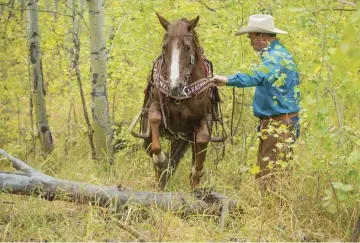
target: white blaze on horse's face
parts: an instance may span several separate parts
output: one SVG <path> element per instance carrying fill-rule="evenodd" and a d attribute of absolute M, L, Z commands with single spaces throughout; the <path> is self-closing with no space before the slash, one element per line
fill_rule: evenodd
<path fill-rule="evenodd" d="M 171 63 L 170 74 L 170 89 L 173 89 L 178 87 L 179 85 L 180 67 L 180 62 L 179 64 L 180 56 L 180 51 L 178 47 L 178 43 L 176 40 L 173 44 L 172 49 Z"/>

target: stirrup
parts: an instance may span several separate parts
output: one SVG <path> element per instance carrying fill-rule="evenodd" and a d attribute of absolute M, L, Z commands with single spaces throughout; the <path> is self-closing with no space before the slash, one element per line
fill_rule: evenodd
<path fill-rule="evenodd" d="M 138 133 L 134 131 L 133 130 L 135 126 L 139 120 L 140 118 L 144 118 L 147 112 L 147 109 L 145 108 L 143 108 L 137 115 L 132 122 L 129 128 L 130 133 L 135 137 L 142 138 L 142 139 L 146 139 L 150 137 L 150 125 L 148 121 L 147 128 L 147 129 L 145 133 Z"/>

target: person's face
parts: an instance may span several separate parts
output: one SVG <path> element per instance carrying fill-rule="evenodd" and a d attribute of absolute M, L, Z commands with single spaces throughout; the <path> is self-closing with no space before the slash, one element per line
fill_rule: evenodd
<path fill-rule="evenodd" d="M 256 33 L 249 33 L 248 35 L 248 39 L 249 37 L 251 43 L 250 43 L 252 47 L 253 47 L 255 51 L 260 51 L 265 47 L 268 45 L 266 40 L 266 36 L 265 35 L 261 33 L 257 35 Z"/>

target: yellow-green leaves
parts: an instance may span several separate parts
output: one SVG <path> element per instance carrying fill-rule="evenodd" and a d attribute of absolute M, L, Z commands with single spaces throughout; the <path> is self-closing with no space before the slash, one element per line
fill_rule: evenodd
<path fill-rule="evenodd" d="M 250 170 L 250 173 L 254 175 L 259 173 L 260 171 L 260 167 L 257 165 L 253 166 Z"/>

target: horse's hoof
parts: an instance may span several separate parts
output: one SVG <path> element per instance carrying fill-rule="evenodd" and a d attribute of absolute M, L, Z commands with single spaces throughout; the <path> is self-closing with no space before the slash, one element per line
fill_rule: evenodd
<path fill-rule="evenodd" d="M 154 164 L 156 164 L 156 166 L 162 168 L 163 166 L 164 165 L 160 165 L 167 161 L 167 156 L 165 152 L 161 151 L 160 151 L 157 153 L 153 152 L 152 159 Z"/>
<path fill-rule="evenodd" d="M 190 174 L 190 185 L 192 190 L 194 190 L 199 186 L 201 177 L 205 174 L 205 170 L 203 167 L 203 169 L 199 171 L 195 170 L 194 166 L 192 169 L 192 172 Z"/>
<path fill-rule="evenodd" d="M 210 139 L 208 134 L 200 133 L 198 135 L 197 133 L 196 142 L 198 143 L 205 144 L 203 143 L 208 143 Z"/>
<path fill-rule="evenodd" d="M 169 166 L 169 160 L 167 152 L 161 151 L 157 154 L 153 153 L 152 158 L 154 166 L 156 179 L 157 179 L 157 189 L 163 191 L 168 180 L 168 173 L 170 173 L 168 166 Z"/>

